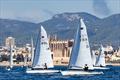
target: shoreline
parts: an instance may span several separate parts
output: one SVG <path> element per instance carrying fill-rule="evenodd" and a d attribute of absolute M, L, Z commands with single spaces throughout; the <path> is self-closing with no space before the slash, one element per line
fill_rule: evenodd
<path fill-rule="evenodd" d="M 19 62 L 19 64 L 15 63 L 13 63 L 13 66 L 30 66 L 31 64 L 32 63 L 28 62 L 26 64 L 23 62 Z M 0 62 L 0 66 L 9 66 L 11 64 L 8 62 Z"/>
<path fill-rule="evenodd" d="M 23 62 L 19 62 L 19 64 L 15 63 L 14 62 L 13 66 L 30 66 L 31 64 L 31 62 L 27 62 L 26 64 Z M 0 62 L 0 66 L 9 66 L 9 62 Z M 119 66 L 120 66 L 120 63 L 106 63 L 106 65 Z M 54 66 L 68 66 L 68 64 L 54 64 Z"/>
<path fill-rule="evenodd" d="M 120 63 L 106 63 L 106 65 L 118 66 L 120 66 Z"/>

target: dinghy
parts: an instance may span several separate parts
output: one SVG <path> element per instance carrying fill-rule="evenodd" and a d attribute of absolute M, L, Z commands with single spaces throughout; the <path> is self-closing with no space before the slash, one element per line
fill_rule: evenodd
<path fill-rule="evenodd" d="M 29 67 L 26 72 L 27 73 L 52 73 L 59 72 L 59 70 L 53 70 L 50 68 L 54 68 L 53 62 L 51 54 L 51 51 L 49 47 L 49 44 L 46 31 L 45 30 L 43 27 L 44 26 L 41 26 L 37 39 L 36 47 L 35 48 L 34 55 L 33 59 L 32 66 L 29 70 Z"/>
<path fill-rule="evenodd" d="M 100 49 L 100 53 L 97 58 L 94 68 L 95 69 L 110 69 L 106 67 L 105 60 L 104 48 L 101 44 Z"/>
<path fill-rule="evenodd" d="M 28 73 L 32 73 L 30 74 L 35 73 L 45 74 L 49 74 L 58 73 L 60 71 L 58 70 L 54 70 L 50 69 L 52 70 L 48 69 L 47 70 L 43 69 L 39 69 L 35 70 L 29 69 L 25 72 Z"/>
<path fill-rule="evenodd" d="M 106 70 L 110 69 L 111 68 L 105 67 L 101 67 L 95 66 L 94 69 Z"/>
<path fill-rule="evenodd" d="M 86 27 L 83 21 L 83 19 L 80 19 L 81 24 L 81 28 L 79 25 L 78 27 L 74 43 L 72 50 L 70 59 L 68 69 L 70 70 L 65 71 L 61 71 L 61 74 L 64 75 L 77 75 L 92 74 L 101 74 L 102 72 L 89 71 L 90 70 L 94 70 L 92 62 L 91 54 L 90 49 L 88 37 Z M 85 71 L 86 69 L 87 71 Z"/>

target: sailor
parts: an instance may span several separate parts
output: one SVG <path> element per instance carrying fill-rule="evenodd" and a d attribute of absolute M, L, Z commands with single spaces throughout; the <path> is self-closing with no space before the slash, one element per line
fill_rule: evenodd
<path fill-rule="evenodd" d="M 34 70 L 34 68 L 31 68 L 31 70 Z"/>
<path fill-rule="evenodd" d="M 47 69 L 47 63 L 44 64 L 45 68 L 43 69 Z"/>
<path fill-rule="evenodd" d="M 84 69 L 86 71 L 88 71 L 88 66 L 89 65 L 85 64 Z"/>
<path fill-rule="evenodd" d="M 100 63 L 100 67 L 104 67 L 101 65 Z"/>

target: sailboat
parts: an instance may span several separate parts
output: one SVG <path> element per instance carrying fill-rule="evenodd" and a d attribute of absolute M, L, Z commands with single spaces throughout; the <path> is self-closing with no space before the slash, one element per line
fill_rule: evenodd
<path fill-rule="evenodd" d="M 31 63 L 33 63 L 34 55 L 34 47 L 33 42 L 33 38 L 31 38 Z"/>
<path fill-rule="evenodd" d="M 13 49 L 13 47 L 10 43 L 9 51 L 10 49 L 10 59 L 9 66 L 8 66 L 5 68 L 9 71 L 12 69 L 13 65 L 13 51 L 12 53 Z"/>
<path fill-rule="evenodd" d="M 44 26 L 41 26 L 37 39 L 36 45 L 35 49 L 34 54 L 32 65 L 32 67 L 25 72 L 28 73 L 52 73 L 59 72 L 59 70 L 53 70 L 50 68 L 54 68 L 53 62 L 51 54 L 51 51 L 49 47 L 49 42 L 47 36 L 47 34 L 44 28 L 42 27 Z"/>
<path fill-rule="evenodd" d="M 100 52 L 96 60 L 96 62 L 94 68 L 97 69 L 110 69 L 106 67 L 105 60 L 104 48 L 102 44 L 100 47 Z"/>
<path fill-rule="evenodd" d="M 61 71 L 61 74 L 64 75 L 80 75 L 84 74 L 82 75 L 89 74 L 102 74 L 102 72 L 87 71 L 84 71 L 84 70 L 87 65 L 88 70 L 94 70 L 94 68 L 92 62 L 91 53 L 89 43 L 87 32 L 85 22 L 84 24 L 83 19 L 80 19 L 81 27 L 79 25 L 78 27 L 74 43 L 72 50 L 70 59 L 68 69 L 67 71 Z"/>

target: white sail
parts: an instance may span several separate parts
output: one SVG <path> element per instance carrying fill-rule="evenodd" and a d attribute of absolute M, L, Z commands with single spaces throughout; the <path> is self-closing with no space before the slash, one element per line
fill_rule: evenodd
<path fill-rule="evenodd" d="M 31 63 L 33 63 L 34 53 L 33 41 L 33 38 L 31 38 Z"/>
<path fill-rule="evenodd" d="M 79 53 L 80 43 L 80 27 L 78 27 L 77 32 L 75 37 L 74 44 L 72 49 L 70 58 L 69 63 L 69 68 L 74 67 L 76 63 L 77 57 Z"/>
<path fill-rule="evenodd" d="M 88 64 L 86 65 L 90 68 L 88 69 L 93 69 L 92 61 L 90 49 L 88 37 L 87 33 L 86 26 L 83 21 L 82 19 L 80 20 L 81 24 L 81 28 L 79 25 L 79 28 L 78 28 L 76 37 L 74 45 L 72 50 L 70 62 L 69 66 L 75 67 L 84 68 L 85 64 Z"/>
<path fill-rule="evenodd" d="M 41 28 L 39 32 L 39 34 L 37 40 L 35 51 L 34 56 L 33 64 L 33 68 L 45 68 L 45 63 L 47 66 L 47 68 L 53 68 L 53 61 L 51 55 L 51 51 L 49 47 L 49 42 L 48 41 L 47 34 L 44 28 L 41 26 Z"/>
<path fill-rule="evenodd" d="M 13 47 L 10 43 L 10 68 L 14 67 L 13 66 L 13 51 L 12 53 L 13 49 Z"/>
<path fill-rule="evenodd" d="M 92 58 L 93 66 L 95 66 L 96 62 L 96 57 L 94 49 L 92 52 Z"/>
<path fill-rule="evenodd" d="M 96 61 L 96 65 L 94 66 L 106 66 L 105 63 L 105 56 L 104 52 L 104 48 L 101 44 L 100 53 L 98 56 L 98 57 Z"/>

